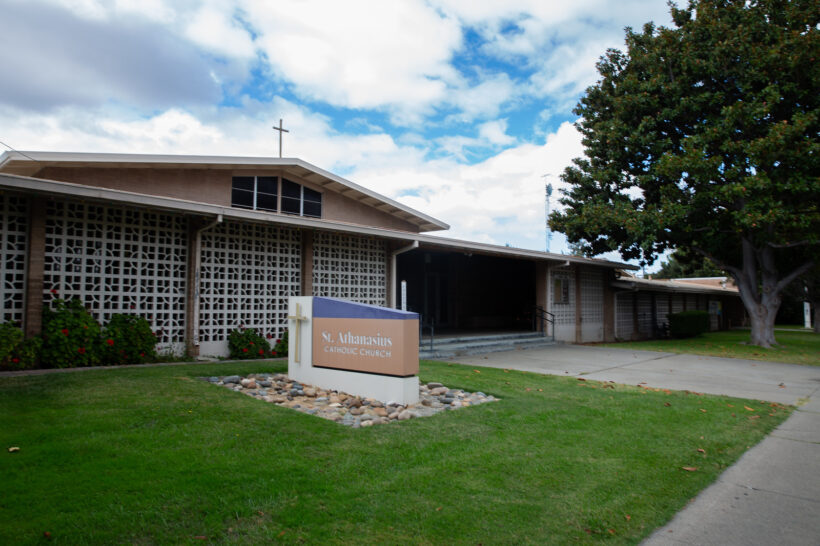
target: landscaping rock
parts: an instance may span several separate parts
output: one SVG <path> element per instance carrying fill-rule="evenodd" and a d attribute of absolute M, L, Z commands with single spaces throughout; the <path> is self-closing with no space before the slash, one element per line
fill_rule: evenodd
<path fill-rule="evenodd" d="M 430 416 L 443 411 L 476 405 L 498 400 L 481 392 L 471 393 L 458 389 L 451 390 L 439 383 L 431 382 L 419 387 L 420 402 L 406 407 L 393 401 L 385 402 L 370 398 L 363 398 L 336 391 L 326 390 L 292 381 L 284 374 L 250 374 L 244 378 L 237 375 L 221 377 L 204 377 L 200 379 L 265 401 L 330 420 L 354 428 L 366 427 Z"/>

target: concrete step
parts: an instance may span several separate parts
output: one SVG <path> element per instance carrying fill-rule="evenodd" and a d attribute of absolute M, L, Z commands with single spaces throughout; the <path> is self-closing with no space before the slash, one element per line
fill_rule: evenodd
<path fill-rule="evenodd" d="M 552 337 L 544 337 L 537 333 L 527 333 L 525 334 L 511 334 L 495 336 L 466 336 L 462 338 L 447 338 L 434 342 L 433 349 L 430 351 L 429 339 L 420 345 L 419 354 L 420 359 L 447 358 L 459 356 L 542 347 L 556 344 Z"/>

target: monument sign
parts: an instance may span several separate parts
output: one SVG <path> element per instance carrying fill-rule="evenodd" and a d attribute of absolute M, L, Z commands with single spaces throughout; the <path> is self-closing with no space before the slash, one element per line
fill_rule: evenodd
<path fill-rule="evenodd" d="M 356 395 L 405 404 L 418 402 L 418 314 L 409 312 L 328 298 L 303 296 L 290 298 L 289 307 L 290 350 L 288 374 L 292 379 L 327 389 L 334 389 Z"/>

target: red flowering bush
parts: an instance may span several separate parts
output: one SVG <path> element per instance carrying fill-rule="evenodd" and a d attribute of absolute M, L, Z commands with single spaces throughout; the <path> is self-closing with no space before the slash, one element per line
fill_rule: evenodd
<path fill-rule="evenodd" d="M 288 355 L 288 331 L 286 330 L 283 335 L 281 339 L 277 339 L 273 351 L 272 356 L 277 357 L 281 357 L 286 358 Z"/>
<path fill-rule="evenodd" d="M 35 367 L 41 343 L 39 338 L 24 339 L 23 331 L 13 323 L 4 323 L 0 325 L 0 370 L 18 370 L 29 369 Z"/>
<path fill-rule="evenodd" d="M 61 299 L 55 299 L 52 303 L 54 308 L 44 307 L 42 336 L 41 363 L 43 367 L 55 367 L 59 368 L 93 366 L 101 364 L 102 346 L 100 339 L 100 326 L 84 306 L 80 300 L 75 298 L 68 302 Z"/>
<path fill-rule="evenodd" d="M 136 315 L 114 314 L 106 325 L 102 332 L 103 362 L 108 365 L 136 364 L 156 361 L 157 357 L 156 348 L 156 338 L 149 323 L 145 318 Z"/>
<path fill-rule="evenodd" d="M 251 359 L 268 358 L 271 350 L 270 346 L 267 340 L 253 328 L 245 328 L 241 327 L 233 330 L 228 335 L 229 355 L 231 359 Z"/>

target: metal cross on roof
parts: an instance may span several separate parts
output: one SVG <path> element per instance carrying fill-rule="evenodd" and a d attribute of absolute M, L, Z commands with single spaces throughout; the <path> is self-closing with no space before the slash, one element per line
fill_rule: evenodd
<path fill-rule="evenodd" d="M 273 126 L 272 128 L 275 130 L 279 131 L 279 158 L 282 158 L 282 137 L 283 133 L 288 132 L 290 131 L 285 129 L 284 129 L 282 124 L 283 120 L 280 118 L 279 122 L 279 126 Z"/>

